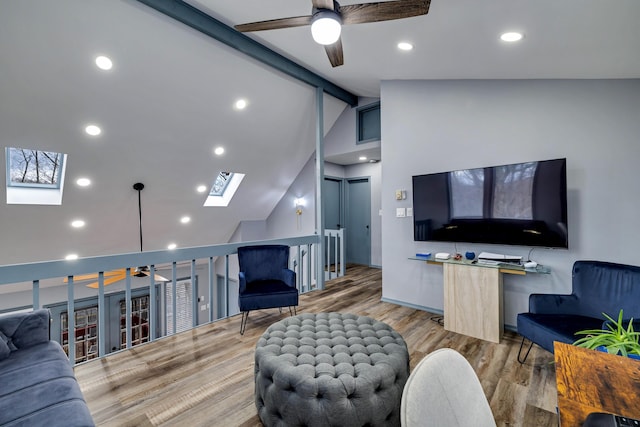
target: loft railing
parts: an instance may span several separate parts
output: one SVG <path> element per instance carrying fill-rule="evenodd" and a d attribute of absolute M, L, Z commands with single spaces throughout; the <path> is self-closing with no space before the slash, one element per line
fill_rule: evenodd
<path fill-rule="evenodd" d="M 344 228 L 340 229 L 325 229 L 325 241 L 324 248 L 325 252 L 324 263 L 325 279 L 328 280 L 344 276 L 345 268 L 345 253 Z"/>
<path fill-rule="evenodd" d="M 46 299 L 44 306 L 65 302 L 58 297 L 51 298 L 49 290 L 66 288 L 66 324 L 68 342 L 64 344 L 72 364 L 76 361 L 75 347 L 76 341 L 76 306 L 78 299 L 87 293 L 86 286 L 89 280 L 97 284 L 97 358 L 107 355 L 107 307 L 105 302 L 111 291 L 109 283 L 110 271 L 123 270 L 122 279 L 124 283 L 125 318 L 126 348 L 132 347 L 132 294 L 134 290 L 148 289 L 148 341 L 152 341 L 164 335 L 170 335 L 178 331 L 177 324 L 177 282 L 181 278 L 191 279 L 191 328 L 199 325 L 199 308 L 207 308 L 207 323 L 238 313 L 232 308 L 237 306 L 231 295 L 238 290 L 229 284 L 237 281 L 237 258 L 230 260 L 240 246 L 266 244 L 284 244 L 291 247 L 291 267 L 296 269 L 298 290 L 303 293 L 316 288 L 315 273 L 323 268 L 317 265 L 320 237 L 315 235 L 301 237 L 237 243 L 97 257 L 16 265 L 0 266 L 0 312 L 42 308 L 41 302 Z M 11 307 L 6 306 L 10 292 L 23 294 L 31 290 L 31 301 L 19 301 Z M 172 283 L 170 291 L 170 324 L 165 324 L 169 307 L 160 307 L 168 283 Z M 136 266 L 148 266 L 147 277 L 141 279 L 135 276 Z M 195 286 L 196 281 L 200 285 L 205 281 L 208 297 L 207 301 L 202 301 L 203 288 Z M 157 273 L 162 274 L 167 281 L 158 280 Z M 160 321 L 158 313 L 164 313 L 164 322 Z M 236 271 L 230 274 L 231 263 Z M 47 297 L 43 298 L 42 293 L 48 293 Z"/>

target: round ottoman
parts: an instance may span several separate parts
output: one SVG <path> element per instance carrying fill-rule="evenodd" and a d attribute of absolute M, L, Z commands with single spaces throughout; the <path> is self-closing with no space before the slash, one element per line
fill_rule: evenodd
<path fill-rule="evenodd" d="M 259 416 L 265 426 L 349 426 L 400 426 L 399 412 L 403 388 L 409 375 L 409 357 L 407 347 L 402 337 L 388 325 L 369 317 L 337 313 L 321 313 L 317 314 L 303 314 L 287 318 L 270 326 L 258 341 L 255 353 L 255 400 Z"/>

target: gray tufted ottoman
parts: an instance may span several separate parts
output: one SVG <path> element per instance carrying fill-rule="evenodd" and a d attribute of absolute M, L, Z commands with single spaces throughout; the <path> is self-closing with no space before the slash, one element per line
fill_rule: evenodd
<path fill-rule="evenodd" d="M 255 399 L 259 416 L 264 426 L 399 426 L 400 422 L 399 411 L 403 388 L 409 374 L 409 357 L 407 347 L 402 337 L 388 325 L 369 317 L 337 313 L 322 313 L 318 314 L 303 314 L 287 318 L 270 326 L 258 341 L 255 353 Z"/>

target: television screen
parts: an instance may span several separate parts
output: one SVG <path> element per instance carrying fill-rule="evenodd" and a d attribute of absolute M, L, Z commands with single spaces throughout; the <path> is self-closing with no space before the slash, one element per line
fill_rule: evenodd
<path fill-rule="evenodd" d="M 566 166 L 566 159 L 549 160 L 454 171 L 413 176 L 414 241 L 435 241 L 481 243 L 568 248 Z"/>

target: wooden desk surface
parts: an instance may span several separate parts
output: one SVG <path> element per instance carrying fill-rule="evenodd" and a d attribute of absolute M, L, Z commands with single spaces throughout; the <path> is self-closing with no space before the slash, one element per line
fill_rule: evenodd
<path fill-rule="evenodd" d="M 556 377 L 558 396 L 558 405 L 561 427 L 570 427 L 581 426 L 589 413 L 594 412 L 607 412 L 640 419 L 640 361 L 593 350 L 586 349 L 563 343 L 554 342 L 554 350 L 556 369 Z"/>

